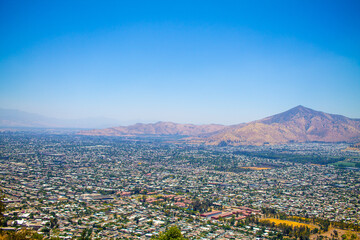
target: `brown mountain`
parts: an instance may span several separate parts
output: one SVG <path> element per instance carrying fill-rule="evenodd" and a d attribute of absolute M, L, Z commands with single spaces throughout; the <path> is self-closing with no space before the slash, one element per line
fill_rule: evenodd
<path fill-rule="evenodd" d="M 125 136 L 148 135 L 183 135 L 190 136 L 206 134 L 216 132 L 221 130 L 226 127 L 222 125 L 213 124 L 207 125 L 179 124 L 170 122 L 158 122 L 153 124 L 146 124 L 138 123 L 134 125 L 128 126 L 122 126 L 110 128 L 94 130 L 84 131 L 79 132 L 78 134 L 83 135 L 108 136 Z"/>
<path fill-rule="evenodd" d="M 182 139 L 191 143 L 203 143 L 211 145 L 222 145 L 226 144 L 233 145 L 247 145 L 278 144 L 293 142 L 311 142 L 315 141 L 324 142 L 360 142 L 360 119 L 351 119 L 340 115 L 330 114 L 313 110 L 302 106 L 298 106 L 285 112 L 278 114 L 259 120 L 244 124 L 240 124 L 231 126 L 215 125 L 217 124 L 205 125 L 181 124 L 169 122 L 159 122 L 151 124 L 143 124 L 139 123 L 131 126 L 122 126 L 104 129 L 84 131 L 79 132 L 80 135 L 117 136 L 156 135 L 179 135 L 190 136 L 190 137 Z"/>
<path fill-rule="evenodd" d="M 267 143 L 274 144 L 278 144 L 290 142 L 307 142 L 311 141 L 332 142 L 354 142 L 360 139 L 360 119 L 352 119 L 339 115 L 325 113 L 317 111 L 302 106 L 298 106 L 285 112 L 278 114 L 240 126 L 230 127 L 205 139 L 204 142 L 211 145 L 225 144 L 236 145 L 261 145 Z"/>

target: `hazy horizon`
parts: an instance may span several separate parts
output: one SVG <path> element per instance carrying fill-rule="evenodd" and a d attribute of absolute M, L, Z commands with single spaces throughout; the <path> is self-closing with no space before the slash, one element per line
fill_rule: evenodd
<path fill-rule="evenodd" d="M 109 118 L 125 123 L 165 121 L 200 124 L 214 123 L 228 125 L 252 121 L 282 112 L 299 105 L 323 112 L 342 115 L 352 118 L 360 118 L 360 14 L 360 3 L 356 1 L 275 1 L 243 2 L 233 1 L 183 1 L 179 2 L 147 1 L 126 2 L 120 1 L 87 2 L 41 1 L 1 1 L 0 7 L 0 109 L 14 109 L 60 119 Z"/>

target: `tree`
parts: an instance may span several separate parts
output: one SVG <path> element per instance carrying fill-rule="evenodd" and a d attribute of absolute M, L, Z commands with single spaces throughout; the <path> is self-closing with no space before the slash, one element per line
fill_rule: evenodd
<path fill-rule="evenodd" d="M 84 229 L 82 232 L 80 238 L 79 236 L 79 240 L 91 240 L 92 238 L 91 239 L 92 231 L 94 230 L 90 229 Z"/>
<path fill-rule="evenodd" d="M 24 240 L 28 239 L 35 240 L 42 240 L 43 238 L 43 236 L 42 235 L 37 233 L 37 232 L 30 229 L 25 229 L 25 228 L 18 231 L 14 232 L 13 231 L 4 233 L 5 234 L 0 234 L 0 239 L 9 240 Z"/>
<path fill-rule="evenodd" d="M 51 218 L 50 221 L 50 228 L 52 229 L 57 227 L 58 226 L 58 222 L 57 218 Z"/>
<path fill-rule="evenodd" d="M 134 195 L 135 194 L 139 194 L 141 191 L 142 190 L 138 187 L 135 187 L 133 190 Z"/>
<path fill-rule="evenodd" d="M 157 237 L 155 237 L 152 239 L 159 240 L 183 240 L 187 239 L 183 237 L 180 230 L 177 226 L 171 226 L 166 232 L 162 233 Z"/>

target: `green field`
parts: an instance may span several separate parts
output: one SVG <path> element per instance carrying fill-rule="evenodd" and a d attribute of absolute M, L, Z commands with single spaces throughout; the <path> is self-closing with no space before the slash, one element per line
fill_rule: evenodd
<path fill-rule="evenodd" d="M 347 161 L 340 161 L 332 164 L 333 166 L 340 167 L 355 167 L 360 168 L 360 161 L 349 161 L 345 160 Z"/>

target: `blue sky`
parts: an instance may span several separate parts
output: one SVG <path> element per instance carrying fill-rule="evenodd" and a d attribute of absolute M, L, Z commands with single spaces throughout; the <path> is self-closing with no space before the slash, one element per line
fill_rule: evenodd
<path fill-rule="evenodd" d="M 349 117 L 360 118 L 360 16 L 360 1 L 180 1 L 0 1 L 0 108 L 17 109 L 53 117 L 68 118 L 104 117 L 118 119 L 120 123 L 167 121 L 183 123 L 211 123 L 234 124 L 254 120 L 284 111 L 298 105 L 302 105 L 325 112 L 341 114 Z"/>

